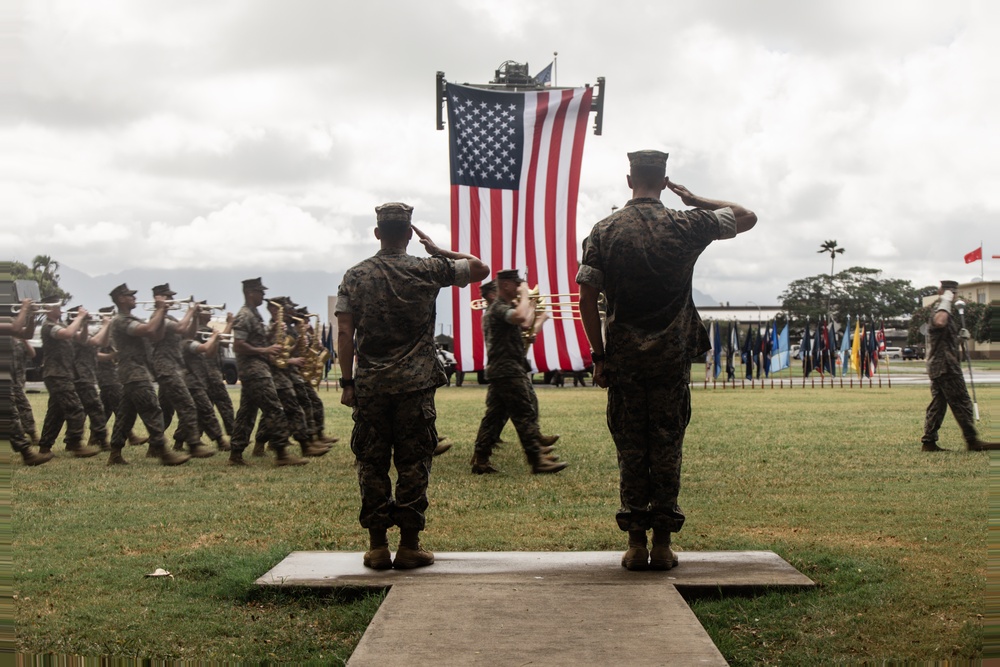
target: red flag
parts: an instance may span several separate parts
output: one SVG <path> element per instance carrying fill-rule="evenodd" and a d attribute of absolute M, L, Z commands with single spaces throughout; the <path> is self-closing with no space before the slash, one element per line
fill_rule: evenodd
<path fill-rule="evenodd" d="M 982 260 L 982 245 L 980 247 L 964 256 L 965 262 L 966 264 L 976 261 Z"/>
<path fill-rule="evenodd" d="M 487 90 L 447 83 L 451 179 L 451 224 L 453 244 L 457 250 L 479 256 L 495 270 L 526 268 L 529 287 L 537 284 L 540 294 L 570 294 L 578 291 L 575 281 L 579 249 L 576 238 L 576 211 L 582 155 L 591 105 L 592 88 L 515 92 Z M 539 370 L 582 369 L 589 360 L 589 346 L 580 321 L 571 319 L 570 311 L 553 308 L 555 315 L 566 319 L 555 319 L 542 329 L 532 348 L 531 359 Z M 453 316 L 455 355 L 459 367 L 466 372 L 485 367 L 485 350 L 481 327 L 481 313 L 468 307 L 473 297 L 470 287 L 453 289 Z M 570 296 L 551 300 L 566 303 Z"/>

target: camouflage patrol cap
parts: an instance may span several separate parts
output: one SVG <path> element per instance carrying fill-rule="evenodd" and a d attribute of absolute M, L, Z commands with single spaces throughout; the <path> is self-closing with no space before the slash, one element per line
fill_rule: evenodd
<path fill-rule="evenodd" d="M 520 283 L 525 281 L 520 277 L 517 269 L 509 269 L 497 272 L 497 280 L 512 280 Z"/>
<path fill-rule="evenodd" d="M 168 283 L 163 284 L 152 287 L 152 292 L 153 296 L 164 296 L 171 297 L 176 295 L 176 292 L 172 291 Z"/>
<path fill-rule="evenodd" d="M 665 170 L 666 163 L 669 155 L 670 154 L 655 150 L 643 150 L 634 152 L 627 154 L 630 163 L 630 167 L 655 167 Z"/>
<path fill-rule="evenodd" d="M 79 312 L 79 311 L 82 306 L 77 305 L 67 309 L 66 312 L 67 314 L 72 316 Z"/>
<path fill-rule="evenodd" d="M 111 298 L 114 300 L 122 296 L 132 296 L 136 294 L 136 290 L 130 290 L 125 282 L 123 283 L 113 289 L 110 293 Z"/>
<path fill-rule="evenodd" d="M 42 298 L 40 302 L 44 304 L 56 304 L 63 305 L 63 299 L 56 295 L 52 295 Z"/>
<path fill-rule="evenodd" d="M 957 289 L 959 284 L 957 281 L 949 280 L 942 280 L 940 283 L 941 288 L 953 291 Z"/>
<path fill-rule="evenodd" d="M 254 290 L 266 291 L 268 288 L 262 284 L 262 280 L 259 276 L 258 278 L 254 278 L 248 279 L 242 281 L 243 289 L 244 291 L 253 289 Z"/>
<path fill-rule="evenodd" d="M 483 297 L 489 293 L 493 293 L 497 291 L 497 284 L 493 281 L 487 281 L 480 284 L 480 292 Z"/>
<path fill-rule="evenodd" d="M 100 307 L 98 310 L 99 313 L 106 314 L 112 314 L 116 311 L 114 306 L 108 306 L 106 307 Z"/>
<path fill-rule="evenodd" d="M 410 223 L 413 207 L 401 202 L 389 202 L 375 208 L 378 222 L 403 222 Z"/>

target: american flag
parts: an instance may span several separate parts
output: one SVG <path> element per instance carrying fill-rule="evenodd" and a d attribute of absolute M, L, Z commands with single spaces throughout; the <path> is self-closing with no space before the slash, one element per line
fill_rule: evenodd
<path fill-rule="evenodd" d="M 576 209 L 582 156 L 592 98 L 592 88 L 515 92 L 488 90 L 447 83 L 451 179 L 451 231 L 458 250 L 482 258 L 496 272 L 503 269 L 520 268 L 530 287 L 537 285 L 541 294 L 575 294 L 578 290 L 575 282 L 579 249 L 576 237 Z M 580 370 L 590 363 L 588 342 L 578 319 L 556 319 L 545 324 L 528 357 L 539 370 Z M 455 354 L 458 367 L 466 371 L 484 369 L 486 358 L 481 326 L 482 311 L 471 310 L 470 302 L 479 297 L 478 287 L 453 288 L 453 312 Z M 553 309 L 553 314 L 570 317 L 571 312 Z M 569 302 L 569 296 L 552 300 Z"/>

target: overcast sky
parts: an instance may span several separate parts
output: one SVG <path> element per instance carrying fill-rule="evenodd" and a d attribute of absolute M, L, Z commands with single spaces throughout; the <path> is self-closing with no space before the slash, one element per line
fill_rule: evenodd
<path fill-rule="evenodd" d="M 25 262 L 41 253 L 94 276 L 140 265 L 180 272 L 186 267 L 230 266 L 265 277 L 269 269 L 298 267 L 340 272 L 376 251 L 373 206 L 394 199 L 415 205 L 415 221 L 441 245 L 449 244 L 447 133 L 435 131 L 434 72 L 453 82 L 486 83 L 503 60 L 527 61 L 533 74 L 558 55 L 558 86 L 608 81 L 603 134 L 586 138 L 578 212 L 580 240 L 597 220 L 628 199 L 626 151 L 651 147 L 669 152 L 668 175 L 697 194 L 739 202 L 759 214 L 753 232 L 709 247 L 696 267 L 695 287 L 722 302 L 772 304 L 791 280 L 830 271 L 830 257 L 816 253 L 824 239 L 836 239 L 845 250 L 836 267 L 868 266 L 921 287 L 944 277 L 963 281 L 979 276 L 980 264 L 965 265 L 963 255 L 984 243 L 987 279 L 1000 279 L 998 204 L 1000 3 L 963 1 L 831 2 L 717 0 L 640 2 L 509 0 L 502 2 L 275 1 L 5 0 L 2 19 L 0 130 L 0 254 Z M 683 206 L 667 192 L 667 206 Z"/>

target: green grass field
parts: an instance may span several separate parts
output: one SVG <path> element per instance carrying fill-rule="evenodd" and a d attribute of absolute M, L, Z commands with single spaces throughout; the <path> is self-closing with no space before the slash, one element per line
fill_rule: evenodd
<path fill-rule="evenodd" d="M 805 665 L 857 661 L 975 659 L 983 655 L 987 560 L 989 453 L 965 453 L 955 421 L 946 419 L 940 444 L 956 451 L 927 455 L 918 445 L 929 388 L 801 389 L 694 390 L 694 414 L 686 442 L 680 503 L 689 519 L 674 543 L 681 550 L 773 549 L 819 585 L 812 591 L 690 601 L 694 610 L 731 665 Z M 349 449 L 350 415 L 333 389 L 320 392 L 327 404 L 328 432 L 343 438 L 330 454 L 301 468 L 273 468 L 267 460 L 250 458 L 251 468 L 229 469 L 222 455 L 170 469 L 144 457 L 145 447 L 126 448 L 130 466 L 106 468 L 106 455 L 80 461 L 63 454 L 40 468 L 13 465 L 13 588 L 18 652 L 222 661 L 339 664 L 349 657 L 382 597 L 347 593 L 258 591 L 252 582 L 293 550 L 364 550 L 367 534 L 357 525 L 358 489 Z M 495 460 L 503 475 L 471 476 L 468 463 L 486 389 L 467 385 L 438 391 L 439 432 L 452 438 L 454 449 L 434 461 L 425 545 L 439 551 L 528 550 L 624 550 L 625 537 L 614 524 L 618 483 L 615 453 L 604 420 L 605 393 L 598 388 L 539 388 L 543 432 L 563 434 L 557 449 L 571 467 L 557 476 L 531 476 L 509 425 Z M 997 427 L 1000 387 L 976 386 L 985 434 Z M 44 414 L 45 394 L 31 395 L 38 419 Z M 173 579 L 144 578 L 158 566 L 171 571 Z"/>

